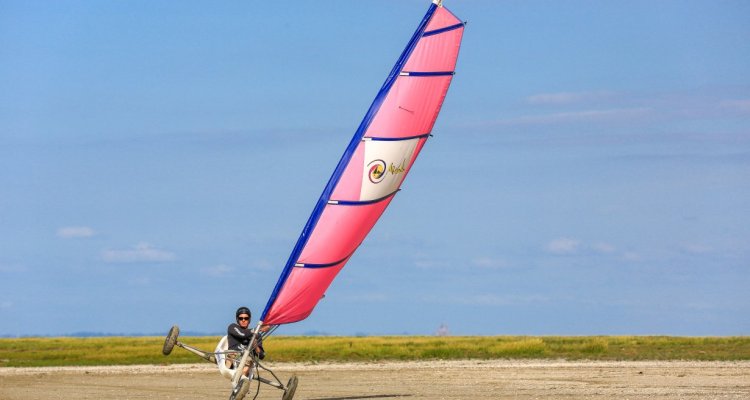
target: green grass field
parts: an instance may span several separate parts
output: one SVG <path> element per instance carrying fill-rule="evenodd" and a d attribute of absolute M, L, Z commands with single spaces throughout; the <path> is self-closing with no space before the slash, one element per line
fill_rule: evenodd
<path fill-rule="evenodd" d="M 410 360 L 459 359 L 517 359 L 618 360 L 750 360 L 750 337 L 676 337 L 654 336 L 532 337 L 520 336 L 470 337 L 427 337 L 405 336 L 365 337 L 317 337 L 275 336 L 266 341 L 267 361 L 281 361 L 286 362 Z M 203 362 L 197 357 L 177 347 L 168 358 L 161 354 L 163 337 L 99 337 L 95 338 L 36 338 L 0 339 L 0 367 L 45 366 L 129 365 L 136 364 L 170 364 Z M 204 350 L 212 350 L 218 341 L 219 337 L 180 337 L 181 341 Z"/>

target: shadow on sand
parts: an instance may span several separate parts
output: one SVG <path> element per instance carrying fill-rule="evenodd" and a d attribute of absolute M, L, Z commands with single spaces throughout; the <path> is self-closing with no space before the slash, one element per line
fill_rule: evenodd
<path fill-rule="evenodd" d="M 385 399 L 392 398 L 411 397 L 411 394 L 382 394 L 380 395 L 372 395 L 354 396 L 336 397 L 314 398 L 308 400 L 353 400 L 376 399 Z"/>

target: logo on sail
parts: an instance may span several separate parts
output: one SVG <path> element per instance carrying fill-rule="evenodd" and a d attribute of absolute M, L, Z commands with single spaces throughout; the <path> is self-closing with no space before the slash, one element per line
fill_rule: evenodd
<path fill-rule="evenodd" d="M 405 160 L 402 160 L 399 166 L 394 165 L 396 164 L 391 163 L 388 169 L 389 172 L 393 175 L 399 174 L 405 171 Z"/>
<path fill-rule="evenodd" d="M 369 170 L 368 176 L 370 181 L 374 184 L 377 184 L 384 180 L 388 172 L 391 175 L 397 175 L 403 173 L 405 170 L 405 160 L 403 160 L 398 166 L 393 163 L 387 166 L 386 162 L 381 159 L 377 159 L 370 162 L 367 166 Z"/>
<path fill-rule="evenodd" d="M 375 159 L 366 166 L 369 168 L 369 179 L 372 183 L 376 184 L 380 182 L 385 178 L 386 166 L 386 162 L 380 159 Z"/>

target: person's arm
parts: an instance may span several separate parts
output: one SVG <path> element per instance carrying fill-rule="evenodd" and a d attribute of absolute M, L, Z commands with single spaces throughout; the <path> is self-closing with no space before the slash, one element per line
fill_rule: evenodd
<path fill-rule="evenodd" d="M 257 354 L 259 359 L 262 360 L 265 358 L 265 353 L 262 342 L 262 338 L 259 334 L 257 337 L 257 346 L 255 349 L 256 354 Z"/>
<path fill-rule="evenodd" d="M 238 324 L 234 323 L 229 325 L 227 334 L 233 336 L 238 342 L 242 342 L 249 339 L 253 334 L 251 330 L 240 327 Z"/>

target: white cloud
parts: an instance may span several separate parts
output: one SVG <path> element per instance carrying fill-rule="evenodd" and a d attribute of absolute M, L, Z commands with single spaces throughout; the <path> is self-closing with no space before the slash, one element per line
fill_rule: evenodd
<path fill-rule="evenodd" d="M 448 268 L 452 265 L 446 260 L 437 260 L 431 259 L 422 258 L 414 260 L 414 264 L 417 268 L 424 269 L 437 269 Z"/>
<path fill-rule="evenodd" d="M 542 303 L 550 300 L 548 297 L 536 294 L 524 295 L 500 295 L 492 293 L 479 293 L 475 294 L 462 296 L 427 296 L 422 298 L 422 302 L 442 304 L 447 302 L 473 306 L 503 306 L 518 305 L 534 303 Z"/>
<path fill-rule="evenodd" d="M 598 242 L 591 245 L 591 248 L 597 252 L 606 254 L 610 254 L 615 252 L 617 250 L 616 247 L 608 243 L 604 242 Z"/>
<path fill-rule="evenodd" d="M 631 121 L 635 118 L 642 118 L 651 114 L 652 109 L 645 107 L 637 107 L 635 108 L 621 108 L 611 109 L 574 111 L 522 116 L 498 121 L 498 125 L 547 125 L 552 124 L 606 122 L 625 121 Z"/>
<path fill-rule="evenodd" d="M 687 244 L 683 246 L 683 250 L 688 253 L 696 255 L 712 253 L 714 249 L 711 247 L 706 245 L 695 243 L 690 243 L 692 244 Z"/>
<path fill-rule="evenodd" d="M 562 237 L 564 238 L 558 238 L 551 241 L 546 245 L 546 250 L 551 253 L 564 255 L 567 254 L 574 254 L 578 252 L 582 243 L 579 240 L 570 238 Z"/>
<path fill-rule="evenodd" d="M 214 266 L 202 268 L 201 272 L 206 275 L 214 277 L 224 277 L 232 274 L 235 270 L 234 268 L 223 264 L 219 264 Z"/>
<path fill-rule="evenodd" d="M 230 277 L 239 271 L 243 271 L 245 273 L 265 273 L 269 272 L 275 274 L 280 272 L 282 268 L 278 263 L 272 263 L 265 259 L 257 259 L 249 263 L 249 265 L 244 265 L 239 268 L 223 264 L 217 264 L 204 267 L 199 270 L 201 274 L 217 278 Z"/>
<path fill-rule="evenodd" d="M 64 239 L 87 238 L 95 236 L 96 232 L 92 228 L 83 226 L 71 226 L 67 227 L 62 227 L 57 230 L 57 236 Z"/>
<path fill-rule="evenodd" d="M 623 253 L 623 257 L 626 261 L 630 261 L 634 262 L 639 261 L 641 260 L 641 256 L 637 253 L 632 251 L 627 251 Z"/>
<path fill-rule="evenodd" d="M 5 273 L 23 272 L 27 271 L 27 269 L 24 265 L 16 264 L 0 264 L 0 272 Z"/>
<path fill-rule="evenodd" d="M 149 286 L 152 282 L 150 277 L 143 276 L 135 278 L 129 280 L 129 284 L 135 286 Z"/>
<path fill-rule="evenodd" d="M 342 299 L 349 302 L 370 303 L 378 303 L 387 302 L 391 297 L 384 293 L 372 292 L 368 293 L 360 293 L 342 296 Z"/>
<path fill-rule="evenodd" d="M 13 303 L 9 301 L 3 301 L 1 302 L 0 303 L 0 309 L 7 310 L 7 309 L 11 309 L 13 307 Z"/>
<path fill-rule="evenodd" d="M 265 259 L 260 259 L 252 262 L 252 268 L 256 270 L 263 271 L 280 271 L 283 267 L 277 263 L 273 263 Z"/>
<path fill-rule="evenodd" d="M 568 237 L 561 237 L 550 241 L 545 246 L 545 251 L 552 254 L 559 255 L 600 255 L 605 256 L 610 255 L 614 256 L 619 254 L 624 256 L 626 253 L 622 252 L 614 245 L 610 243 L 602 241 L 590 242 Z"/>
<path fill-rule="evenodd" d="M 596 91 L 594 92 L 568 92 L 546 93 L 533 95 L 526 98 L 526 103 L 537 105 L 565 105 L 591 101 L 597 101 L 613 97 L 616 93 L 607 91 Z"/>
<path fill-rule="evenodd" d="M 177 258 L 174 253 L 156 248 L 149 244 L 142 242 L 130 249 L 118 250 L 107 249 L 102 252 L 102 258 L 105 262 L 112 263 L 133 263 L 156 262 L 169 262 L 173 261 Z"/>
<path fill-rule="evenodd" d="M 526 104 L 526 114 L 509 115 L 506 110 L 498 114 L 507 117 L 466 123 L 465 127 L 486 129 L 500 127 L 541 127 L 552 125 L 559 127 L 582 124 L 603 124 L 611 127 L 615 125 L 622 126 L 645 125 L 653 127 L 674 122 L 683 123 L 687 120 L 742 118 L 750 117 L 750 99 L 745 97 L 731 98 L 731 94 L 715 88 L 707 90 L 688 90 L 660 92 L 615 92 L 609 91 L 555 92 L 534 94 L 520 100 Z M 652 135 L 647 136 L 653 139 Z"/>
<path fill-rule="evenodd" d="M 504 260 L 487 257 L 478 257 L 472 260 L 472 264 L 477 267 L 488 269 L 499 269 L 508 267 L 508 262 Z"/>
<path fill-rule="evenodd" d="M 725 110 L 733 111 L 738 112 L 745 114 L 750 114 L 750 99 L 743 99 L 739 100 L 725 100 L 720 103 L 720 107 Z"/>

